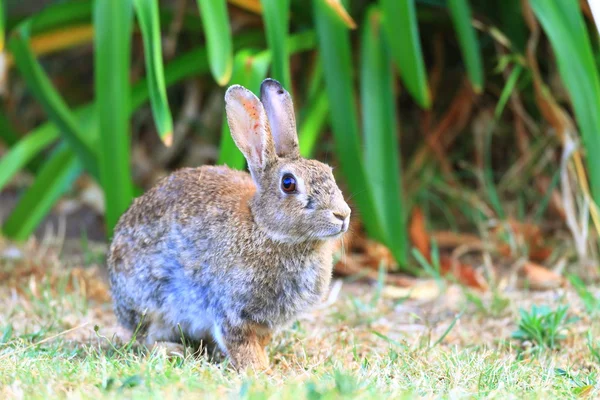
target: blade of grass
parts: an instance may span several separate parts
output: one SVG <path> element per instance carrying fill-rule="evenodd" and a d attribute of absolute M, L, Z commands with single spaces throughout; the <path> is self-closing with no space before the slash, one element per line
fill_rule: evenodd
<path fill-rule="evenodd" d="M 45 73 L 33 54 L 29 43 L 30 21 L 25 21 L 11 37 L 9 45 L 15 58 L 16 63 L 25 81 L 50 118 L 54 121 L 61 130 L 65 139 L 77 154 L 85 168 L 93 177 L 98 177 L 97 155 L 93 148 L 93 138 L 81 130 L 77 123 L 77 120 L 60 95 L 53 86 L 49 78 Z"/>
<path fill-rule="evenodd" d="M 481 93 L 483 86 L 484 76 L 483 72 L 481 55 L 477 38 L 476 32 L 471 23 L 471 10 L 467 0 L 448 0 L 448 5 L 455 29 L 457 33 L 462 54 L 465 61 L 469 78 L 476 93 Z"/>
<path fill-rule="evenodd" d="M 265 25 L 267 42 L 272 55 L 272 62 L 271 77 L 279 81 L 287 90 L 291 91 L 291 82 L 289 62 L 289 55 L 287 47 L 287 39 L 289 28 L 289 14 L 290 0 L 261 0 L 263 12 L 263 20 Z"/>
<path fill-rule="evenodd" d="M 396 118 L 396 107 L 393 89 L 394 80 L 392 66 L 385 39 L 382 34 L 381 13 L 377 8 L 371 7 L 367 12 L 362 33 L 361 48 L 361 97 L 364 144 L 365 150 L 365 165 L 368 165 L 367 173 L 373 193 L 375 203 L 385 234 L 385 242 L 401 267 L 406 266 L 408 259 L 408 244 L 404 201 L 402 194 L 402 183 L 398 136 L 399 128 Z"/>
<path fill-rule="evenodd" d="M 201 18 L 202 19 L 208 52 L 211 72 L 217 83 L 221 86 L 226 85 L 230 80 L 232 74 L 233 64 L 233 51 L 231 31 L 227 10 L 226 0 L 197 0 Z"/>
<path fill-rule="evenodd" d="M 159 12 L 157 0 L 133 0 L 136 13 L 141 29 L 144 46 L 147 75 L 152 111 L 159 135 L 166 146 L 172 145 L 173 124 L 166 93 L 163 64 L 161 35 L 160 30 Z"/>
<path fill-rule="evenodd" d="M 443 341 L 454 327 L 459 320 L 463 313 L 463 311 L 459 312 L 461 313 L 458 313 L 441 336 L 438 339 L 430 348 L 434 348 L 435 347 Z"/>
<path fill-rule="evenodd" d="M 381 240 L 383 234 L 378 216 L 375 211 L 375 206 L 362 158 L 358 124 L 355 106 L 355 96 L 353 85 L 352 59 L 349 36 L 347 29 L 330 8 L 321 0 L 313 0 L 313 9 L 320 53 L 323 63 L 325 83 L 325 89 L 328 96 L 330 107 L 330 118 L 336 146 L 336 150 L 343 173 L 349 186 L 350 192 L 359 208 L 366 228 L 371 237 Z"/>
<path fill-rule="evenodd" d="M 383 17 L 383 24 L 392 55 L 399 70 L 404 84 L 411 95 L 422 108 L 429 108 L 431 104 L 431 97 L 428 85 L 418 29 L 415 5 L 414 0 L 379 0 Z"/>
<path fill-rule="evenodd" d="M 128 207 L 133 197 L 133 186 L 130 167 L 130 142 L 129 121 L 131 109 L 131 93 L 129 79 L 132 24 L 132 6 L 130 2 L 119 0 L 101 0 L 96 2 L 94 9 L 94 23 L 96 34 L 94 41 L 95 61 L 95 82 L 96 104 L 100 133 L 101 131 L 99 159 L 101 184 L 104 190 L 106 209 L 105 219 L 109 238 L 120 216 Z"/>
<path fill-rule="evenodd" d="M 505 86 L 500 96 L 494 112 L 495 119 L 497 120 L 500 118 L 503 111 L 517 83 L 523 68 L 521 65 L 515 65 L 508 78 Z"/>
<path fill-rule="evenodd" d="M 586 158 L 592 196 L 596 204 L 600 204 L 600 138 L 600 111 L 600 80 L 596 66 L 588 32 L 579 7 L 568 2 L 552 0 L 531 0 L 530 5 L 549 39 L 556 56 L 561 78 L 573 104 L 574 113 L 580 129 L 583 141 L 588 157 Z"/>
<path fill-rule="evenodd" d="M 82 167 L 79 160 L 66 145 L 61 145 L 41 169 L 34 182 L 22 197 L 3 225 L 3 234 L 15 240 L 26 240 L 47 214 L 58 199 L 72 184 L 82 171 Z"/>

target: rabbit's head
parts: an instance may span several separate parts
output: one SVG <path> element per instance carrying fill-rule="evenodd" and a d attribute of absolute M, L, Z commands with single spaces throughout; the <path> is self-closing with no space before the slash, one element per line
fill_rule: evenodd
<path fill-rule="evenodd" d="M 253 216 L 258 226 L 273 239 L 283 242 L 299 242 L 311 240 L 324 240 L 338 237 L 348 230 L 350 209 L 335 181 L 331 167 L 318 161 L 305 159 L 300 156 L 293 105 L 290 95 L 276 80 L 266 79 L 261 86 L 261 97 L 260 101 L 250 90 L 238 85 L 233 85 L 227 91 L 225 97 L 228 122 L 234 141 L 246 158 L 251 175 L 256 185 L 256 191 L 251 204 Z"/>

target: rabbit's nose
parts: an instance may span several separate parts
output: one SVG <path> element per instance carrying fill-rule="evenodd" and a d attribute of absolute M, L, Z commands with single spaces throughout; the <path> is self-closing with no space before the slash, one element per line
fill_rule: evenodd
<path fill-rule="evenodd" d="M 346 215 L 340 212 L 333 212 L 333 215 L 338 219 L 342 221 L 344 221 L 346 217 Z"/>
<path fill-rule="evenodd" d="M 347 207 L 342 208 L 338 210 L 333 211 L 333 216 L 341 221 L 344 221 L 349 217 L 351 212 L 350 208 L 346 206 Z"/>

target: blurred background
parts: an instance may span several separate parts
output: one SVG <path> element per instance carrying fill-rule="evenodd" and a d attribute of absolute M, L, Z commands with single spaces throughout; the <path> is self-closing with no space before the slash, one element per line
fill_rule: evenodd
<path fill-rule="evenodd" d="M 224 92 L 230 84 L 241 84 L 256 92 L 265 76 L 279 80 L 294 97 L 302 155 L 330 163 L 354 210 L 353 226 L 340 247 L 337 273 L 377 276 L 379 270 L 449 277 L 469 286 L 485 288 L 508 272 L 524 277 L 533 288 L 562 286 L 565 269 L 591 280 L 597 278 L 600 184 L 600 50 L 592 13 L 586 1 L 566 0 L 135 0 L 3 0 L 1 14 L 3 38 L 0 65 L 0 218 L 3 236 L 13 241 L 61 239 L 82 247 L 91 242 L 106 243 L 118 219 L 133 199 L 176 168 L 218 163 L 245 169 L 244 159 L 232 142 L 224 116 Z M 387 275 L 403 285 L 402 275 Z"/>

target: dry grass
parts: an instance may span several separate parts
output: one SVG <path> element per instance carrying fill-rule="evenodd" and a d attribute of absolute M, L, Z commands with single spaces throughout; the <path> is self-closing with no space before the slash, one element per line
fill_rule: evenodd
<path fill-rule="evenodd" d="M 499 294 L 469 295 L 459 286 L 448 286 L 440 293 L 439 282 L 424 281 L 409 291 L 378 285 L 346 283 L 333 303 L 305 316 L 288 330 L 277 335 L 269 350 L 274 369 L 271 375 L 240 375 L 228 369 L 226 360 L 213 360 L 206 356 L 170 359 L 161 351 L 148 352 L 135 347 L 113 345 L 110 340 L 117 328 L 100 267 L 66 267 L 51 247 L 32 244 L 19 248 L 0 242 L 0 398 L 176 398 L 193 396 L 247 398 L 413 398 L 563 398 L 599 395 L 597 379 L 598 364 L 588 348 L 586 337 L 589 331 L 595 338 L 600 324 L 585 312 L 579 298 L 568 289 L 543 292 L 510 292 Z M 523 345 L 510 338 L 517 326 L 519 307 L 528 309 L 533 303 L 555 307 L 559 304 L 569 304 L 569 316 L 579 319 L 567 325 L 566 338 L 558 350 L 530 353 L 532 342 Z M 99 258 L 87 255 L 88 262 Z"/>

